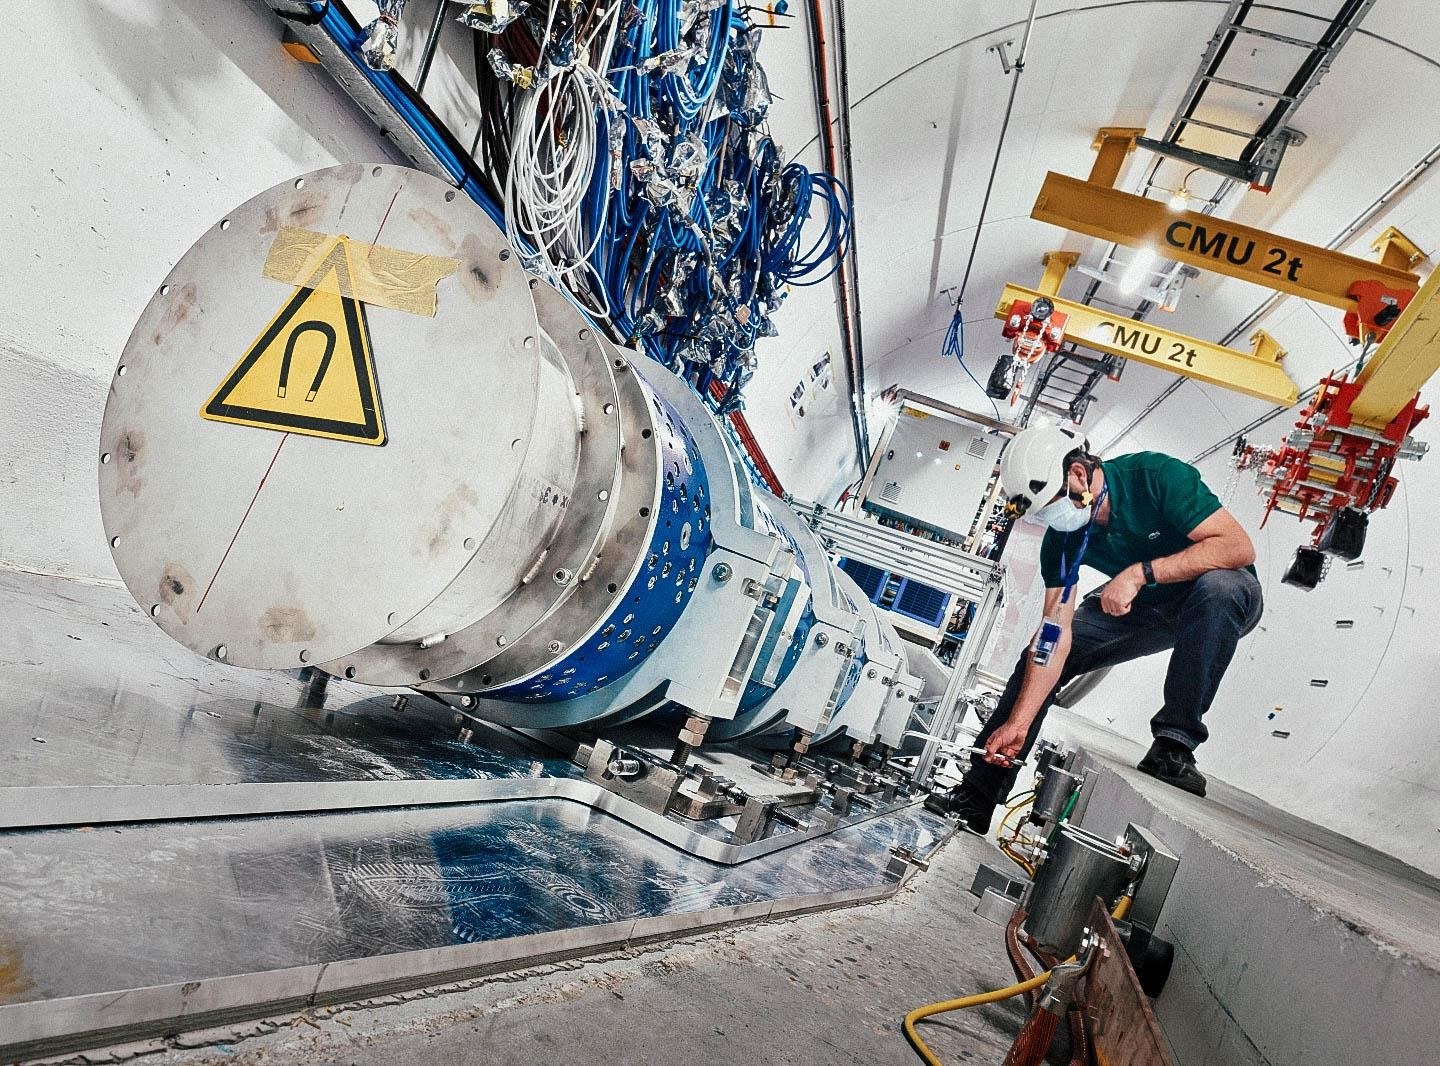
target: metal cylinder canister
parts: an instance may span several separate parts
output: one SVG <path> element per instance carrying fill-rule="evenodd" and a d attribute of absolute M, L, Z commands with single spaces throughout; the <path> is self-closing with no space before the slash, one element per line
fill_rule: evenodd
<path fill-rule="evenodd" d="M 1071 772 L 1060 769 L 1052 765 L 1044 774 L 1031 809 L 1030 819 L 1037 824 L 1058 820 L 1074 790 L 1080 786 L 1080 778 Z"/>
<path fill-rule="evenodd" d="M 102 516 L 116 565 L 135 598 L 162 629 L 200 654 L 234 665 L 274 669 L 312 666 L 361 683 L 466 692 L 500 690 L 517 702 L 564 699 L 621 676 L 652 651 L 685 608 L 710 545 L 709 480 L 689 431 L 630 367 L 630 356 L 596 334 L 561 294 L 525 274 L 500 231 L 475 205 L 439 179 L 401 167 L 346 165 L 288 180 L 232 210 L 198 240 L 156 291 L 126 345 L 109 394 L 98 456 Z"/>
<path fill-rule="evenodd" d="M 1073 752 L 1048 740 L 1042 739 L 1037 745 L 1035 751 L 1036 775 L 1042 777 L 1049 771 L 1052 766 L 1067 767 Z"/>
<path fill-rule="evenodd" d="M 1067 824 L 1061 827 L 1033 881 L 1028 899 L 1024 929 L 1042 949 L 1061 957 L 1072 955 L 1079 946 L 1095 897 L 1101 897 L 1109 906 L 1117 899 L 1133 876 L 1130 857 L 1120 852 L 1116 846 L 1077 827 Z"/>

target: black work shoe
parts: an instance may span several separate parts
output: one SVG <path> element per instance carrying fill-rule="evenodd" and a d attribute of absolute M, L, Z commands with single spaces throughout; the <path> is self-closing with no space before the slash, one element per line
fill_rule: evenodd
<path fill-rule="evenodd" d="M 925 809 L 944 817 L 950 813 L 949 804 L 949 792 L 934 791 L 928 794 L 924 802 Z"/>
<path fill-rule="evenodd" d="M 1146 755 L 1136 766 L 1140 771 L 1172 786 L 1201 797 L 1206 795 L 1206 778 L 1196 768 L 1193 753 L 1174 742 L 1164 738 L 1157 738 Z"/>
<path fill-rule="evenodd" d="M 982 836 L 987 834 L 997 805 L 987 800 L 972 788 L 962 783 L 952 788 L 946 793 L 932 793 L 925 801 L 926 808 L 936 813 L 958 818 L 965 829 Z"/>

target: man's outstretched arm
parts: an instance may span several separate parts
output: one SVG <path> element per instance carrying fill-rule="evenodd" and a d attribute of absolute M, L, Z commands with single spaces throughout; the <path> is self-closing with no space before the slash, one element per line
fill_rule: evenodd
<path fill-rule="evenodd" d="M 1061 629 L 1059 640 L 1046 665 L 1040 667 L 1028 656 L 1021 689 L 1006 721 L 986 742 L 986 752 L 999 757 L 986 760 L 1003 765 L 1015 756 L 1023 746 L 1031 725 L 1044 703 L 1059 681 L 1070 651 L 1076 597 L 1074 592 L 1067 603 L 1061 603 L 1063 589 L 1047 587 L 1044 600 L 1044 617 L 1057 620 Z"/>

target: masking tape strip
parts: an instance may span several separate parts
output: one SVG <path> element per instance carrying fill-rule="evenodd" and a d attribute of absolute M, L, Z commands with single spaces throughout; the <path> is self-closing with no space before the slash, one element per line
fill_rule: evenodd
<path fill-rule="evenodd" d="M 299 287 L 310 287 L 373 305 L 433 318 L 437 310 L 437 282 L 459 270 L 458 259 L 417 253 L 283 225 L 271 246 L 262 272 L 265 277 Z M 349 271 L 329 269 L 328 265 L 338 242 L 344 244 Z"/>

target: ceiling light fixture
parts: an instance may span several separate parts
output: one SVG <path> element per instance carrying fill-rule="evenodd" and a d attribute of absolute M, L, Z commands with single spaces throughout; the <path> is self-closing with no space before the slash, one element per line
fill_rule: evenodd
<path fill-rule="evenodd" d="M 1170 273 L 1162 283 L 1158 293 L 1160 310 L 1173 313 L 1178 308 L 1181 294 L 1188 280 L 1199 277 L 1199 271 L 1193 267 L 1181 265 Z"/>
<path fill-rule="evenodd" d="M 1164 289 L 1162 298 L 1158 305 L 1160 310 L 1169 313 L 1175 312 L 1178 307 L 1183 285 L 1183 281 L 1170 284 Z"/>
<path fill-rule="evenodd" d="M 1174 190 L 1168 200 L 1170 210 L 1179 213 L 1187 210 L 1193 195 L 1189 189 L 1188 182 L 1201 168 L 1197 167 L 1188 172 L 1178 189 Z"/>

